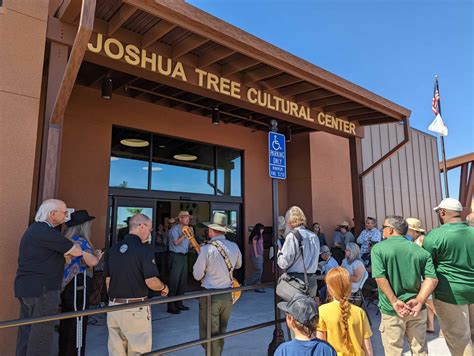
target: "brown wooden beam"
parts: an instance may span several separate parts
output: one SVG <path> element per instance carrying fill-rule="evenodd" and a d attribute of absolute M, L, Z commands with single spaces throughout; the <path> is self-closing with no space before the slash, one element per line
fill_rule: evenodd
<path fill-rule="evenodd" d="M 345 103 L 350 101 L 349 99 L 342 97 L 338 95 L 335 95 L 330 97 L 322 99 L 311 101 L 310 101 L 308 106 L 317 110 L 319 110 L 330 105 Z"/>
<path fill-rule="evenodd" d="M 368 120 L 383 117 L 387 117 L 383 113 L 377 112 L 373 113 L 363 114 L 357 115 L 353 115 L 348 118 L 352 121 Z"/>
<path fill-rule="evenodd" d="M 166 20 L 177 24 L 181 27 L 241 53 L 296 77 L 309 82 L 355 101 L 400 120 L 409 116 L 410 111 L 375 94 L 311 64 L 241 30 L 194 7 L 183 1 L 159 0 L 150 1 L 138 0 L 125 0 L 123 1 L 135 6 L 142 10 Z"/>
<path fill-rule="evenodd" d="M 188 53 L 204 44 L 208 42 L 209 40 L 200 36 L 194 34 L 182 41 L 178 44 L 172 48 L 172 57 L 176 59 Z"/>
<path fill-rule="evenodd" d="M 199 57 L 198 64 L 198 68 L 203 68 L 213 64 L 230 56 L 236 52 L 232 50 L 222 46 L 220 46 L 220 47 L 208 52 Z"/>
<path fill-rule="evenodd" d="M 364 107 L 365 108 L 352 109 L 337 111 L 336 113 L 338 117 L 347 117 L 349 118 L 351 116 L 365 114 L 370 114 L 375 112 L 374 110 L 370 108 Z"/>
<path fill-rule="evenodd" d="M 468 178 L 468 163 L 466 163 L 461 166 L 460 182 L 459 189 L 459 198 L 462 205 L 463 206 L 467 205 L 466 204 L 465 198 L 467 198 L 466 195 L 468 188 L 467 182 Z"/>
<path fill-rule="evenodd" d="M 365 208 L 363 190 L 363 180 L 361 174 L 363 169 L 362 152 L 362 145 L 360 137 L 349 137 L 350 160 L 351 178 L 353 210 L 355 234 L 358 236 L 362 230 L 362 226 L 365 219 Z"/>
<path fill-rule="evenodd" d="M 54 42 L 51 42 L 48 71 L 48 79 L 47 83 L 45 113 L 44 118 L 42 147 L 38 197 L 39 202 L 47 199 L 56 197 L 57 189 L 57 179 L 59 168 L 61 140 L 61 126 L 51 124 L 49 119 L 54 109 L 55 102 L 67 64 L 68 56 L 68 47 Z"/>
<path fill-rule="evenodd" d="M 348 102 L 350 103 L 345 103 L 341 104 L 331 105 L 324 107 L 324 111 L 327 112 L 335 112 L 343 110 L 359 108 L 363 106 L 364 105 L 354 102 Z"/>
<path fill-rule="evenodd" d="M 259 62 L 253 59 L 248 57 L 245 57 L 237 61 L 232 61 L 232 62 L 222 66 L 221 72 L 221 76 L 225 77 L 242 71 L 250 68 L 258 64 Z"/>
<path fill-rule="evenodd" d="M 79 27 L 73 44 L 69 58 L 55 102 L 53 111 L 48 120 L 53 124 L 57 124 L 61 122 L 79 70 L 93 29 L 96 0 L 83 0 L 82 5 Z"/>
<path fill-rule="evenodd" d="M 177 25 L 162 20 L 145 33 L 142 39 L 142 47 L 145 48 L 149 47 L 151 45 L 162 38 L 163 37 L 177 27 Z"/>
<path fill-rule="evenodd" d="M 469 208 L 472 201 L 474 193 L 474 163 L 471 162 L 470 166 L 470 170 L 469 177 L 467 181 L 467 191 L 465 197 L 465 204 L 462 206 L 468 206 Z"/>
<path fill-rule="evenodd" d="M 262 85 L 262 87 L 268 90 L 269 89 L 275 89 L 297 83 L 301 81 L 301 79 L 292 76 L 287 74 L 284 74 L 273 78 L 258 82 Z"/>
<path fill-rule="evenodd" d="M 283 87 L 279 89 L 279 93 L 284 96 L 291 96 L 308 92 L 319 88 L 314 85 L 309 83 L 303 81 L 303 82 L 298 83 L 284 87 Z"/>
<path fill-rule="evenodd" d="M 282 71 L 272 67 L 268 66 L 263 66 L 265 67 L 258 68 L 245 73 L 243 81 L 243 83 L 248 84 L 252 83 L 272 77 L 279 74 L 283 73 Z"/>
<path fill-rule="evenodd" d="M 73 23 L 75 19 L 79 16 L 81 8 L 82 1 L 80 0 L 64 0 L 57 12 L 57 17 L 62 21 L 70 23 Z"/>
<path fill-rule="evenodd" d="M 112 18 L 109 22 L 108 25 L 107 34 L 108 36 L 112 36 L 130 17 L 137 11 L 137 8 L 127 4 L 123 4 L 119 10 Z"/>
<path fill-rule="evenodd" d="M 295 96 L 294 98 L 296 102 L 306 102 L 308 101 L 321 99 L 333 96 L 335 94 L 324 89 L 318 89 L 311 91 L 300 94 Z"/>

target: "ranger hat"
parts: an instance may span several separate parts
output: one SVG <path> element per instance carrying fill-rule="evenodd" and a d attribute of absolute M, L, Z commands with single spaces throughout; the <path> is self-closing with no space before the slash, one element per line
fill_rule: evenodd
<path fill-rule="evenodd" d="M 233 232 L 233 230 L 227 226 L 228 222 L 227 221 L 227 215 L 223 213 L 219 212 L 215 212 L 213 215 L 212 221 L 210 222 L 203 222 L 202 224 L 211 229 L 225 233 L 229 232 Z"/>
<path fill-rule="evenodd" d="M 421 226 L 421 221 L 415 218 L 407 218 L 406 221 L 408 225 L 408 228 L 419 232 L 425 232 L 425 228 L 424 230 Z"/>

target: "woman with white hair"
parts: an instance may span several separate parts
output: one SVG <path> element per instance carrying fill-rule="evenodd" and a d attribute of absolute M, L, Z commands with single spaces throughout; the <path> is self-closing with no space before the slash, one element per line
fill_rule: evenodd
<path fill-rule="evenodd" d="M 92 280 L 93 273 L 92 268 L 97 265 L 103 254 L 101 250 L 94 251 L 94 247 L 90 240 L 91 228 L 92 221 L 95 217 L 89 215 L 86 210 L 80 210 L 71 214 L 71 220 L 66 223 L 67 228 L 65 232 L 65 237 L 75 243 L 79 243 L 83 251 L 83 255 L 68 260 L 65 266 L 63 278 L 61 298 L 61 312 L 67 312 L 77 310 L 87 309 L 89 305 L 89 301 L 93 285 Z M 78 318 L 60 320 L 59 347 L 59 356 L 75 355 L 79 346 L 76 338 Z M 85 354 L 86 331 L 88 317 L 83 317 L 82 322 L 82 344 L 80 348 L 81 355 Z"/>
<path fill-rule="evenodd" d="M 320 249 L 319 240 L 315 233 L 306 228 L 306 218 L 301 208 L 294 206 L 287 211 L 285 217 L 286 223 L 289 230 L 282 247 L 278 253 L 277 260 L 278 266 L 289 274 L 304 281 L 304 275 L 305 269 L 307 274 L 309 285 L 309 295 L 315 298 L 317 291 L 317 280 L 315 274 L 318 268 Z M 302 255 L 300 251 L 298 237 L 301 237 L 301 241 L 303 253 Z"/>
<path fill-rule="evenodd" d="M 364 277 L 369 274 L 368 273 L 365 268 L 364 264 L 361 258 L 360 249 L 356 243 L 351 242 L 346 244 L 345 251 L 345 257 L 342 262 L 341 267 L 345 268 L 349 272 L 350 276 L 350 280 L 352 284 L 352 293 L 358 292 L 362 286 L 362 282 L 364 281 Z"/>

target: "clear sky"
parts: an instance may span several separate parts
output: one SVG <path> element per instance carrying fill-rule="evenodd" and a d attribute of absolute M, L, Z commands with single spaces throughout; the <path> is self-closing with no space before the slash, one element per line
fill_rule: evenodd
<path fill-rule="evenodd" d="M 188 0 L 187 2 L 291 53 L 399 104 L 411 110 L 411 126 L 425 132 L 434 117 L 431 111 L 431 101 L 433 96 L 434 76 L 439 75 L 442 116 L 449 130 L 449 135 L 445 140 L 447 159 L 474 151 L 474 1 L 406 0 L 389 1 L 379 0 L 363 1 L 315 0 L 311 1 L 295 0 Z M 450 196 L 458 197 L 459 171 L 449 175 Z"/>

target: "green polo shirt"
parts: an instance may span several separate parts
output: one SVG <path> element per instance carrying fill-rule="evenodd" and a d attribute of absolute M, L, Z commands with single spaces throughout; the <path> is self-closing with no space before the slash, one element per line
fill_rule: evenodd
<path fill-rule="evenodd" d="M 424 239 L 423 244 L 423 248 L 431 254 L 437 273 L 439 282 L 434 292 L 435 298 L 447 303 L 454 304 L 474 304 L 474 228 L 469 226 L 463 222 L 445 224 L 438 228 L 432 230 Z"/>
<path fill-rule="evenodd" d="M 371 250 L 372 272 L 373 278 L 386 278 L 389 282 L 394 293 L 401 301 L 405 302 L 416 297 L 420 289 L 422 281 L 425 277 L 433 278 L 437 278 L 434 266 L 430 254 L 418 245 L 411 242 L 402 236 L 393 236 L 375 245 Z M 394 316 L 397 315 L 385 294 L 379 288 L 379 308 L 385 314 Z"/>

